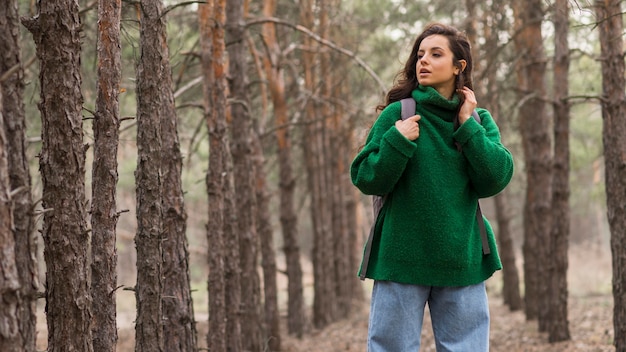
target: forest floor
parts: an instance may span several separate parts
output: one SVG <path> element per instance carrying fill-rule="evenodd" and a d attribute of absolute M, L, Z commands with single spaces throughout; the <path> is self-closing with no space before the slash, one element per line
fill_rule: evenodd
<path fill-rule="evenodd" d="M 503 304 L 501 298 L 490 293 L 491 328 L 490 345 L 490 352 L 603 352 L 616 351 L 612 344 L 613 331 L 612 324 L 612 297 L 608 295 L 577 297 L 569 298 L 569 315 L 571 340 L 552 344 L 548 343 L 546 334 L 538 332 L 536 321 L 526 321 L 523 311 L 510 312 Z M 288 337 L 282 343 L 284 352 L 353 352 L 366 350 L 368 314 L 368 308 L 365 303 L 361 310 L 349 319 L 337 322 L 322 330 L 315 331 L 300 340 Z M 428 314 L 426 314 L 422 334 L 422 341 L 421 352 L 432 352 L 436 351 Z"/>
<path fill-rule="evenodd" d="M 527 321 L 523 311 L 511 312 L 503 303 L 500 294 L 502 279 L 499 272 L 487 282 L 490 302 L 491 320 L 491 352 L 614 352 L 612 315 L 613 311 L 613 300 L 611 292 L 611 266 L 610 251 L 579 247 L 570 250 L 570 264 L 568 274 L 569 297 L 568 308 L 571 341 L 549 344 L 546 333 L 538 333 L 537 321 Z M 362 284 L 365 292 L 363 301 L 355 307 L 354 313 L 350 318 L 336 322 L 321 330 L 309 329 L 303 338 L 299 339 L 289 336 L 283 331 L 282 352 L 349 352 L 366 350 L 367 329 L 371 280 Z M 122 306 L 118 305 L 118 352 L 134 352 L 134 314 L 130 311 L 119 311 Z M 206 337 L 208 333 L 206 312 L 196 309 L 199 348 L 206 351 Z M 425 314 L 421 352 L 435 351 L 429 315 Z M 45 318 L 40 310 L 38 318 L 39 333 L 38 350 L 46 350 L 46 339 Z M 304 287 L 311 287 L 310 279 L 306 279 Z M 305 266 L 305 271 L 311 270 Z"/>
<path fill-rule="evenodd" d="M 613 300 L 611 288 L 611 256 L 607 246 L 580 245 L 570 249 L 569 256 L 568 285 L 568 317 L 571 340 L 558 343 L 549 343 L 547 334 L 538 332 L 537 320 L 527 321 L 523 311 L 511 311 L 504 305 L 500 294 L 502 278 L 500 271 L 487 281 L 491 317 L 490 352 L 614 352 L 613 339 Z M 285 337 L 282 344 L 284 352 L 353 352 L 366 350 L 370 287 L 372 282 L 365 281 L 366 299 L 351 318 L 337 322 L 321 330 L 312 331 L 301 339 Z M 430 316 L 425 313 L 420 352 L 436 352 L 430 321 Z M 517 267 L 521 272 L 521 261 Z"/>

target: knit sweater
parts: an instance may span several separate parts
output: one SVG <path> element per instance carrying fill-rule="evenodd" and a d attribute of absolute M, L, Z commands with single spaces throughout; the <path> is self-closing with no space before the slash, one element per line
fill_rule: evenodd
<path fill-rule="evenodd" d="M 484 219 L 491 254 L 483 255 L 479 226 L 475 216 L 478 199 L 495 195 L 504 189 L 511 179 L 514 167 L 511 153 L 501 144 L 499 129 L 486 109 L 477 109 L 481 122 L 470 118 L 454 132 L 453 121 L 459 102 L 458 95 L 448 101 L 433 88 L 420 86 L 411 93 L 416 102 L 416 113 L 421 116 L 419 137 L 413 142 L 406 138 L 394 127 L 401 114 L 401 102 L 393 102 L 383 110 L 369 132 L 365 145 L 355 158 L 351 166 L 352 183 L 365 194 L 374 195 L 389 194 L 377 220 L 366 278 L 429 286 L 464 286 L 476 284 L 485 280 L 502 267 L 497 250 L 493 231 L 488 221 Z M 459 143 L 462 149 L 458 150 L 454 141 Z"/>

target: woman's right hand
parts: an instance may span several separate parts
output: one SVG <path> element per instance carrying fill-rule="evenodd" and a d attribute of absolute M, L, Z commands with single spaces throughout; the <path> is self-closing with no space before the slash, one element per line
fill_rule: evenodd
<path fill-rule="evenodd" d="M 416 140 L 419 136 L 419 126 L 418 122 L 421 118 L 420 115 L 415 115 L 404 120 L 400 120 L 396 121 L 395 126 L 396 128 L 403 136 L 412 141 Z"/>

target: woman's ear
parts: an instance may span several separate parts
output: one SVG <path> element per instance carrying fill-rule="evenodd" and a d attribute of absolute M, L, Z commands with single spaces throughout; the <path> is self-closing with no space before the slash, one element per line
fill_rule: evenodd
<path fill-rule="evenodd" d="M 467 61 L 462 59 L 458 61 L 458 63 L 460 71 L 457 73 L 463 73 L 467 65 Z"/>

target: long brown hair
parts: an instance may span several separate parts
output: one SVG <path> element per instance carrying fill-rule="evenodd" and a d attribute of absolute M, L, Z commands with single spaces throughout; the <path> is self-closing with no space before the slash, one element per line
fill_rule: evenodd
<path fill-rule="evenodd" d="M 395 83 L 386 96 L 385 103 L 377 106 L 377 111 L 381 111 L 387 106 L 392 103 L 411 96 L 411 92 L 417 87 L 419 83 L 417 78 L 416 67 L 418 59 L 418 52 L 422 41 L 427 37 L 434 35 L 444 35 L 448 40 L 450 49 L 454 57 L 453 64 L 461 69 L 460 60 L 466 60 L 466 66 L 464 70 L 460 71 L 456 78 L 455 84 L 458 91 L 465 86 L 473 90 L 472 75 L 473 64 L 470 44 L 466 35 L 454 27 L 439 23 L 432 23 L 426 27 L 422 33 L 417 37 L 414 43 L 409 57 L 406 62 L 404 67 L 396 76 Z M 464 96 L 459 94 L 460 101 L 456 116 L 454 121 L 455 129 L 459 126 L 458 112 L 464 101 Z"/>

